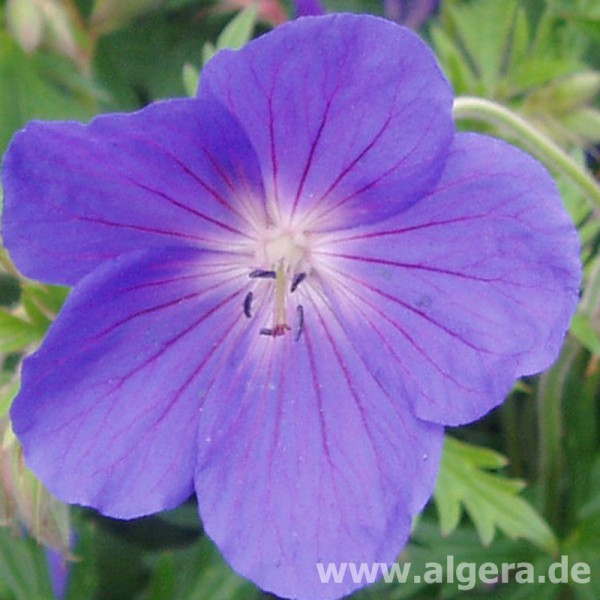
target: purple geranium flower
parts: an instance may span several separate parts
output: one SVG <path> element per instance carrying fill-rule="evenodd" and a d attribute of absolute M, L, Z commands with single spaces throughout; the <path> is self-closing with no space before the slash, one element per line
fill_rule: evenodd
<path fill-rule="evenodd" d="M 61 600 L 66 597 L 70 568 L 69 564 L 64 554 L 52 548 L 46 548 L 46 556 L 52 589 L 54 596 L 57 600 Z"/>
<path fill-rule="evenodd" d="M 426 22 L 439 7 L 441 0 L 384 0 L 384 13 L 387 18 L 395 21 L 413 29 L 417 29 Z"/>
<path fill-rule="evenodd" d="M 198 98 L 160 102 L 134 114 L 101 116 L 86 126 L 75 123 L 33 123 L 15 137 L 4 163 L 5 204 L 4 238 L 18 267 L 28 276 L 75 287 L 40 349 L 24 363 L 22 387 L 11 414 L 29 465 L 62 500 L 92 506 L 112 517 L 131 518 L 176 506 L 195 490 L 205 529 L 235 569 L 264 588 L 286 597 L 318 599 L 339 598 L 359 585 L 352 582 L 321 584 L 316 562 L 393 561 L 407 539 L 413 519 L 433 492 L 445 426 L 470 422 L 500 403 L 517 377 L 544 369 L 556 357 L 578 298 L 580 271 L 577 234 L 545 169 L 521 151 L 487 136 L 455 133 L 451 114 L 452 94 L 429 49 L 411 31 L 376 17 L 337 15 L 296 20 L 255 41 L 239 52 L 221 52 L 203 71 Z"/>
<path fill-rule="evenodd" d="M 321 0 L 297 0 L 294 2 L 296 17 L 315 16 L 325 15 L 325 10 Z"/>

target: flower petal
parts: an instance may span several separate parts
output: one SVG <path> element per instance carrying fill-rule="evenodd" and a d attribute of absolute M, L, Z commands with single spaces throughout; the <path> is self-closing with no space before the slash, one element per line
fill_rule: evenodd
<path fill-rule="evenodd" d="M 545 368 L 556 358 L 577 303 L 581 272 L 577 233 L 547 172 L 534 159 L 500 140 L 473 134 L 459 134 L 436 190 L 406 212 L 383 223 L 334 236 L 322 246 L 323 281 L 329 282 L 329 297 L 361 342 L 362 356 L 372 368 L 378 368 L 387 390 L 394 390 L 411 399 L 414 410 L 423 419 L 452 426 L 475 420 L 501 402 L 519 376 L 532 374 Z M 365 325 L 373 333 L 364 335 Z"/>
<path fill-rule="evenodd" d="M 242 310 L 243 294 L 240 290 L 248 277 L 225 256 L 183 247 L 147 250 L 121 256 L 93 271 L 77 285 L 40 349 L 24 362 L 22 388 L 12 407 L 13 427 L 23 446 L 27 463 L 57 497 L 67 502 L 92 506 L 113 517 L 129 518 L 173 507 L 190 496 L 197 452 L 196 419 L 201 406 L 203 385 L 213 376 L 209 360 L 220 361 L 223 340 L 229 332 L 247 323 Z"/>
<path fill-rule="evenodd" d="M 379 383 L 377 373 L 367 367 L 357 352 L 356 340 L 350 339 L 325 302 L 314 291 L 303 295 L 304 328 L 297 342 L 291 333 L 275 338 L 257 335 L 252 351 L 235 351 L 228 361 L 227 376 L 218 373 L 205 401 L 199 424 L 199 460 L 195 483 L 203 525 L 232 566 L 259 586 L 282 597 L 321 600 L 340 597 L 361 586 L 347 573 L 342 582 L 321 583 L 317 563 L 341 562 L 392 563 L 409 536 L 413 517 L 419 512 L 433 491 L 443 437 L 443 428 L 415 419 L 405 399 L 386 393 Z"/>
<path fill-rule="evenodd" d="M 451 89 L 435 62 L 433 54 L 415 34 L 386 20 L 362 15 L 337 14 L 329 16 L 298 19 L 249 44 L 238 52 L 220 52 L 203 70 L 199 92 L 200 98 L 215 98 L 222 102 L 243 125 L 261 161 L 270 213 L 278 221 L 300 216 L 311 230 L 336 228 L 354 222 L 373 222 L 401 211 L 433 187 L 442 168 L 453 134 Z"/>
<path fill-rule="evenodd" d="M 121 253 L 148 247 L 187 244 L 209 248 L 220 248 L 240 243 L 249 236 L 255 219 L 264 219 L 263 191 L 257 159 L 239 125 L 217 103 L 187 99 L 157 103 L 133 114 L 100 116 L 87 126 L 72 122 L 33 122 L 17 135 L 7 153 L 3 170 L 4 196 L 3 236 L 12 258 L 23 273 L 37 279 L 71 285 L 102 262 Z"/>

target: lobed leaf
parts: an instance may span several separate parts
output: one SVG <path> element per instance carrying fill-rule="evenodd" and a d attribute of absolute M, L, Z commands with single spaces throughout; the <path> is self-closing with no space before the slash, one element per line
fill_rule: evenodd
<path fill-rule="evenodd" d="M 557 541 L 555 535 L 541 516 L 530 504 L 519 495 L 524 486 L 522 481 L 502 477 L 488 471 L 492 469 L 498 469 L 506 464 L 505 458 L 493 451 L 483 448 L 470 445 L 447 436 L 434 498 L 439 515 L 442 532 L 445 536 L 456 530 L 464 509 L 474 523 L 484 546 L 489 544 L 493 541 L 497 528 L 511 538 L 524 538 L 547 552 L 553 553 L 557 552 Z"/>

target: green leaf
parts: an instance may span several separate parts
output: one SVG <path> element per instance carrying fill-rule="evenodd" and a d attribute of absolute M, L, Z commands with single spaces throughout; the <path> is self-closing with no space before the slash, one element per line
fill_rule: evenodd
<path fill-rule="evenodd" d="M 478 83 L 478 79 L 464 55 L 448 34 L 439 27 L 432 27 L 431 31 L 432 41 L 438 58 L 446 75 L 451 81 L 457 95 L 464 95 L 474 93 L 477 89 Z"/>
<path fill-rule="evenodd" d="M 54 600 L 47 569 L 46 559 L 44 549 L 36 544 L 32 539 L 18 537 L 5 528 L 0 528 L 0 580 L 1 584 L 0 589 L 6 588 L 12 592 L 10 596 L 3 594 L 1 598 L 14 598 L 18 600 Z"/>
<path fill-rule="evenodd" d="M 12 402 L 18 393 L 20 386 L 19 376 L 13 375 L 13 377 L 5 384 L 0 387 L 0 418 L 4 417 L 8 412 L 12 404 Z"/>
<path fill-rule="evenodd" d="M 600 457 L 597 458 L 596 465 L 592 470 L 588 483 L 591 490 L 591 496 L 585 506 L 581 509 L 579 522 L 565 543 L 564 548 L 568 554 L 570 564 L 581 562 L 590 566 L 591 574 L 590 582 L 586 584 L 571 582 L 571 588 L 578 600 L 597 600 L 600 596 L 600 546 L 597 542 L 600 538 Z"/>
<path fill-rule="evenodd" d="M 593 354 L 600 356 L 600 334 L 592 324 L 589 316 L 588 316 L 580 312 L 575 314 L 571 322 L 570 331 L 581 345 Z"/>
<path fill-rule="evenodd" d="M 489 584 L 480 581 L 477 587 L 481 589 L 482 596 L 477 595 L 477 590 L 465 591 L 465 580 L 458 576 L 458 572 L 464 575 L 457 567 L 466 564 L 476 566 L 478 571 L 480 565 L 492 563 L 497 566 L 498 573 L 501 573 L 502 565 L 520 562 L 537 563 L 541 560 L 548 560 L 547 554 L 541 555 L 537 549 L 529 544 L 504 538 L 487 547 L 482 547 L 475 531 L 472 527 L 460 526 L 451 535 L 441 538 L 438 522 L 426 514 L 419 521 L 411 536 L 411 541 L 403 550 L 398 562 L 405 577 L 405 581 L 388 583 L 382 581 L 352 596 L 352 600 L 396 600 L 409 599 L 413 600 L 463 598 L 491 598 L 497 600 L 501 591 L 506 585 L 489 588 Z M 437 583 L 433 582 L 431 577 L 434 565 L 441 576 Z M 406 568 L 410 562 L 410 570 Z M 533 586 L 517 586 L 518 588 Z"/>
<path fill-rule="evenodd" d="M 591 107 L 584 107 L 565 116 L 562 121 L 564 125 L 580 139 L 583 143 L 587 143 L 593 145 L 600 143 L 600 111 Z"/>
<path fill-rule="evenodd" d="M 31 56 L 26 55 L 15 42 L 0 30 L 0 154 L 4 151 L 12 135 L 31 119 L 53 119 L 70 118 L 84 120 L 95 114 L 95 100 L 83 86 L 74 87 L 75 76 L 67 75 L 75 69 L 67 60 L 50 55 L 38 54 Z"/>
<path fill-rule="evenodd" d="M 214 57 L 217 52 L 216 46 L 210 42 L 206 42 L 202 49 L 202 60 L 203 66 L 210 60 Z"/>
<path fill-rule="evenodd" d="M 255 5 L 251 5 L 238 13 L 228 24 L 222 31 L 217 40 L 217 49 L 240 49 L 250 40 L 255 26 L 259 8 Z"/>
<path fill-rule="evenodd" d="M 203 47 L 203 64 L 205 64 L 219 51 L 225 49 L 230 49 L 234 50 L 242 48 L 252 37 L 258 14 L 258 9 L 256 5 L 251 5 L 237 14 L 224 28 L 218 37 L 215 46 L 208 41 Z"/>
<path fill-rule="evenodd" d="M 21 290 L 18 277 L 12 274 L 0 272 L 0 306 L 7 307 L 15 305 L 20 299 Z"/>
<path fill-rule="evenodd" d="M 590 352 L 596 355 L 600 355 L 600 324 L 597 312 L 597 308 L 600 304 L 600 258 L 595 257 L 587 271 L 586 285 L 585 292 L 579 305 L 578 309 L 571 322 L 570 331 L 580 344 Z"/>
<path fill-rule="evenodd" d="M 12 430 L 8 417 L 6 415 L 0 422 L 0 474 L 0 523 L 12 526 L 14 531 L 26 531 L 41 544 L 51 547 L 61 552 L 64 556 L 68 555 L 70 550 L 71 532 L 68 506 L 52 496 L 42 484 L 24 464 L 22 449 Z"/>
<path fill-rule="evenodd" d="M 165 3 L 165 0 L 96 0 L 94 6 L 90 21 L 92 27 L 100 33 L 106 33 L 117 29 L 123 26 L 130 21 L 142 15 L 152 12 L 161 5 Z"/>
<path fill-rule="evenodd" d="M 509 59 L 507 62 L 507 71 L 511 72 L 513 68 L 527 59 L 531 36 L 530 28 L 526 12 L 523 6 L 517 6 L 512 34 L 512 45 Z"/>
<path fill-rule="evenodd" d="M 46 326 L 42 326 L 38 323 L 33 323 L 11 313 L 4 309 L 0 309 L 0 352 L 10 353 L 20 350 L 32 343 L 41 339 L 44 335 L 47 328 Z"/>
<path fill-rule="evenodd" d="M 206 537 L 200 542 L 200 552 L 199 563 L 203 566 L 193 587 L 186 596 L 187 600 L 217 600 L 223 598 L 230 600 L 258 600 L 262 594 L 257 588 L 237 575 L 223 559 L 213 543 Z"/>
<path fill-rule="evenodd" d="M 439 515 L 442 533 L 446 535 L 455 530 L 459 523 L 463 510 L 467 512 L 476 526 L 482 543 L 486 545 L 491 544 L 497 528 L 511 538 L 525 538 L 543 550 L 553 553 L 557 551 L 557 541 L 553 532 L 535 509 L 518 494 L 524 487 L 523 482 L 504 478 L 494 473 L 489 473 L 489 469 L 498 469 L 506 464 L 506 459 L 501 455 L 489 449 L 472 446 L 447 436 L 434 498 Z"/>
<path fill-rule="evenodd" d="M 56 314 L 60 309 L 68 293 L 68 289 L 58 286 L 48 286 L 31 282 L 23 284 L 22 291 L 23 315 L 0 308 L 0 351 L 7 352 L 12 352 L 20 350 L 32 343 L 42 339 Z"/>
<path fill-rule="evenodd" d="M 514 25 L 517 5 L 516 0 L 480 0 L 469 5 L 451 5 L 449 12 L 453 26 L 472 63 L 475 67 L 481 79 L 487 94 L 493 94 L 496 85 L 501 77 L 512 36 L 511 32 Z"/>
<path fill-rule="evenodd" d="M 63 286 L 47 285 L 32 282 L 28 282 L 23 285 L 23 297 L 28 298 L 43 310 L 48 312 L 53 316 L 59 312 L 63 305 L 69 293 L 69 289 Z"/>
<path fill-rule="evenodd" d="M 183 79 L 184 85 L 186 92 L 189 97 L 195 97 L 197 90 L 200 76 L 200 72 L 195 66 L 188 62 L 185 62 L 183 70 Z"/>
<path fill-rule="evenodd" d="M 152 579 L 150 580 L 147 592 L 143 596 L 143 600 L 171 600 L 178 597 L 187 600 L 258 600 L 264 596 L 255 586 L 235 573 L 224 560 L 215 546 L 206 536 L 190 547 L 180 550 L 164 552 L 153 556 L 151 560 Z"/>
<path fill-rule="evenodd" d="M 157 11 L 126 27 L 101 37 L 98 43 L 94 66 L 100 83 L 111 92 L 114 108 L 121 110 L 137 109 L 153 100 L 185 95 L 186 91 L 181 75 L 186 62 L 199 66 L 201 59 L 201 48 L 211 33 L 212 18 L 197 19 L 198 5 L 194 5 L 167 12 Z"/>

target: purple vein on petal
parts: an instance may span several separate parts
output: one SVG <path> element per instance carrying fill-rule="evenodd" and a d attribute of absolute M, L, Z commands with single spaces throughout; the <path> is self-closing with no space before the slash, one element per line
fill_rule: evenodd
<path fill-rule="evenodd" d="M 154 287 L 185 281 L 202 279 L 206 277 L 213 277 L 216 275 L 221 275 L 232 272 L 236 272 L 239 273 L 240 269 L 238 266 L 227 265 L 227 268 L 216 271 L 197 273 L 168 278 L 161 280 L 142 283 L 120 289 L 118 293 L 123 293 Z M 235 278 L 230 278 L 225 281 L 231 281 Z"/>
<path fill-rule="evenodd" d="M 398 298 L 375 287 L 358 278 L 352 276 L 345 272 L 334 269 L 334 271 L 358 284 L 372 292 L 397 304 L 428 322 L 437 327 L 449 335 L 475 351 L 492 355 L 498 355 L 498 354 L 486 349 L 481 348 L 476 345 L 471 343 L 466 340 L 459 334 L 431 317 L 422 311 L 414 307 Z"/>
<path fill-rule="evenodd" d="M 114 387 L 106 393 L 107 398 L 113 394 L 113 399 L 111 405 L 96 430 L 96 432 L 102 431 L 117 407 L 119 398 L 118 395 L 114 396 L 115 392 L 122 388 L 128 380 L 147 367 L 161 357 L 168 351 L 175 347 L 177 343 L 190 333 L 195 330 L 208 318 L 228 305 L 233 300 L 239 297 L 239 293 L 236 291 L 208 311 L 203 314 L 194 322 L 186 327 L 161 345 L 158 350 L 129 372 L 121 376 Z M 94 445 L 95 434 L 89 437 L 91 441 L 86 450 L 82 451 L 78 459 L 80 464 Z M 74 415 L 71 420 L 89 411 L 86 410 Z M 71 445 L 75 441 L 78 432 L 76 431 L 71 441 Z M 59 429 L 63 428 L 67 425 L 63 423 Z M 151 406 L 145 410 L 150 410 L 155 407 Z M 66 449 L 65 454 L 69 451 L 70 446 Z M 170 406 L 174 405 L 172 400 Z M 129 428 L 122 428 L 125 431 Z"/>
<path fill-rule="evenodd" d="M 71 218 L 78 221 L 92 223 L 116 228 L 129 229 L 146 233 L 151 233 L 179 238 L 199 242 L 213 242 L 209 238 L 201 237 L 194 235 L 188 234 L 156 228 L 112 221 L 98 217 L 90 217 L 74 215 Z"/>
<path fill-rule="evenodd" d="M 133 313 L 111 325 L 110 327 L 99 333 L 91 339 L 95 342 L 107 335 L 119 327 L 135 319 L 173 306 L 180 305 L 184 302 L 200 298 L 208 292 L 217 289 L 229 282 L 224 281 L 199 291 L 189 293 L 164 303 L 143 309 Z M 232 295 L 239 295 L 238 290 Z"/>
<path fill-rule="evenodd" d="M 291 217 L 294 216 L 304 188 L 307 178 L 313 163 L 315 153 L 320 141 L 328 120 L 332 106 L 344 82 L 338 75 L 334 89 L 327 99 L 325 110 L 315 137 L 312 141 L 309 153 L 299 184 L 292 208 Z M 351 53 L 348 42 L 346 42 L 343 62 L 339 66 L 339 74 L 344 72 Z M 325 63 L 326 75 L 326 81 L 331 77 L 328 74 L 327 63 Z M 327 191 L 317 203 L 318 205 L 327 195 Z"/>
<path fill-rule="evenodd" d="M 346 204 L 357 197 L 361 194 L 373 188 L 390 174 L 399 169 L 404 162 L 409 158 L 414 149 L 418 147 L 422 140 L 429 134 L 432 124 L 429 125 L 426 130 L 414 144 L 411 150 L 404 155 L 401 159 L 386 170 L 373 180 L 367 183 L 357 190 L 353 191 L 347 195 L 318 215 L 318 219 L 324 218 L 332 212 L 338 210 Z M 372 141 L 358 157 L 343 171 L 343 175 L 336 181 L 336 185 L 351 171 L 353 166 L 366 155 L 375 144 L 379 140 L 393 116 L 391 115 Z M 330 188 L 322 198 L 323 199 L 334 189 Z"/>
<path fill-rule="evenodd" d="M 220 177 L 223 182 L 234 196 L 237 202 L 246 211 L 247 215 L 252 215 L 254 219 L 260 223 L 266 221 L 264 213 L 260 211 L 260 207 L 264 207 L 263 203 L 264 199 L 261 195 L 258 199 L 255 192 L 253 191 L 244 168 L 236 161 L 234 166 L 235 170 L 235 175 L 236 187 L 230 174 L 225 171 L 222 166 L 206 148 L 201 148 L 204 154 Z M 240 215 L 252 228 L 253 224 L 248 221 L 247 217 Z"/>
<path fill-rule="evenodd" d="M 234 180 L 231 175 L 226 171 L 220 161 L 216 159 L 213 153 L 196 137 L 184 133 L 183 136 L 191 142 L 194 147 L 197 147 L 208 160 L 214 170 L 219 176 L 221 180 L 229 190 L 234 198 L 236 203 L 240 203 L 240 196 L 238 186 L 234 184 Z M 225 207 L 242 220 L 247 222 L 246 217 L 235 208 L 228 200 L 207 184 L 193 171 L 178 159 L 177 156 L 169 152 L 168 154 L 199 183 L 206 189 L 212 193 L 215 198 Z M 230 158 L 235 167 L 235 181 L 238 185 L 243 184 L 249 197 L 251 197 L 246 170 L 240 163 L 238 158 L 231 156 Z M 245 206 L 246 209 L 250 208 Z"/>
<path fill-rule="evenodd" d="M 244 233 L 221 222 L 208 216 L 203 213 L 172 198 L 163 192 L 154 189 L 122 173 L 123 178 L 130 182 L 134 186 L 161 197 L 168 202 L 173 205 L 202 219 L 212 223 L 231 232 L 245 237 L 249 237 Z M 85 176 L 96 178 L 98 174 L 88 169 L 77 166 L 70 165 L 69 170 Z M 61 212 L 65 212 L 65 208 L 55 203 L 53 203 Z M 164 151 L 164 147 L 158 146 L 160 148 Z M 67 140 L 71 139 L 67 135 Z M 174 158 L 179 163 L 178 159 Z"/>
<path fill-rule="evenodd" d="M 399 410 L 399 406 L 384 387 L 379 379 L 371 369 L 358 349 L 356 338 L 347 329 L 343 320 L 331 307 L 328 303 L 324 303 L 324 310 L 327 310 L 333 320 L 335 320 L 346 339 L 348 346 L 352 348 L 353 352 L 364 368 L 364 372 L 368 373 L 372 380 L 376 385 L 387 400 L 391 410 L 395 413 L 404 426 L 404 420 Z M 360 412 L 365 426 L 368 430 L 368 424 L 359 394 L 356 391 L 352 382 L 352 378 L 346 367 L 339 350 L 331 333 L 327 327 L 326 320 L 319 310 L 313 298 L 310 298 L 320 321 L 324 329 L 338 361 L 344 373 L 345 378 L 356 402 L 360 407 Z M 367 318 L 370 328 L 375 329 L 387 348 L 391 349 L 394 357 L 403 371 L 408 374 L 410 372 L 390 346 L 374 323 Z M 405 429 L 405 432 L 409 438 L 414 438 L 411 432 Z M 369 436 L 375 452 L 375 445 L 369 429 Z M 381 472 L 382 478 L 385 478 L 385 474 Z M 393 443 L 390 439 L 386 438 L 388 442 Z"/>
<path fill-rule="evenodd" d="M 325 418 L 327 411 L 326 407 L 324 403 L 318 378 L 317 362 L 314 347 L 310 333 L 310 329 L 307 329 L 304 336 L 311 369 L 312 383 L 318 405 L 318 415 L 319 419 L 322 443 L 329 466 L 330 477 L 332 488 L 340 505 L 343 504 L 342 499 L 342 494 L 338 488 L 337 480 L 346 478 L 344 472 L 340 471 L 335 468 L 335 463 L 332 458 L 327 431 L 328 427 Z M 347 534 L 350 538 L 355 539 L 355 534 L 352 532 L 348 523 L 343 524 Z M 343 451 L 338 446 L 338 452 Z M 351 460 L 347 464 L 352 465 Z M 351 482 L 346 481 L 349 486 Z M 315 308 L 318 312 L 318 308 Z"/>
<path fill-rule="evenodd" d="M 389 115 L 380 128 L 375 134 L 372 139 L 364 148 L 340 173 L 325 192 L 321 196 L 317 204 L 321 203 L 324 199 L 328 197 L 343 180 L 352 170 L 356 165 L 356 164 L 362 160 L 381 138 L 388 127 L 394 115 Z"/>
<path fill-rule="evenodd" d="M 313 163 L 314 156 L 324 130 L 326 124 L 333 100 L 333 97 L 327 100 L 326 107 L 319 127 L 316 136 L 312 141 L 308 157 L 299 183 L 297 192 L 292 207 L 291 216 L 293 219 L 304 188 L 308 174 Z"/>
<path fill-rule="evenodd" d="M 266 398 L 268 394 L 268 386 L 264 385 L 257 396 L 253 399 L 251 416 L 244 411 L 244 407 L 248 402 L 240 402 L 241 408 L 229 427 L 229 433 L 234 437 L 240 422 L 244 419 L 253 419 L 250 426 L 256 434 L 244 436 L 247 443 L 241 455 L 239 469 L 241 473 L 252 471 L 247 467 L 252 459 L 251 444 L 265 435 L 263 424 L 270 421 L 265 418 Z M 273 360 L 265 361 L 266 353 L 273 349 L 267 344 L 263 344 L 263 351 L 258 359 L 253 373 L 246 376 L 251 388 L 259 377 L 265 377 L 270 380 L 273 368 Z M 245 501 L 243 486 L 238 486 L 232 498 L 233 504 L 241 507 Z M 229 383 L 229 389 L 243 388 L 237 384 L 243 369 L 239 369 L 234 380 Z M 216 374 L 211 384 L 208 393 L 217 379 Z M 215 373 L 220 370 L 215 369 Z"/>
<path fill-rule="evenodd" d="M 244 220 L 244 218 L 221 194 L 190 168 L 168 149 L 160 144 L 156 141 L 133 135 L 128 139 L 136 140 L 157 150 L 172 161 L 186 174 L 195 182 L 206 191 L 222 206 L 230 211 L 236 216 Z M 197 139 L 188 137 L 199 150 L 206 152 L 204 145 Z M 120 153 L 128 153 L 121 148 Z M 135 159 L 135 154 L 128 154 Z"/>
<path fill-rule="evenodd" d="M 332 475 L 331 480 L 332 487 L 339 503 L 339 492 L 333 475 L 335 468 L 330 445 L 327 433 L 327 425 L 325 421 L 325 412 L 321 388 L 318 379 L 318 373 L 316 363 L 315 351 L 310 334 L 310 329 L 306 329 L 303 336 L 305 341 L 310 365 L 311 382 L 312 386 L 318 406 L 318 413 L 320 436 L 325 458 L 329 466 L 329 471 Z M 323 479 L 327 470 L 320 469 L 318 474 L 319 480 L 319 489 L 322 490 L 323 486 Z M 322 546 L 319 538 L 315 541 L 318 549 Z M 317 531 L 321 530 L 320 526 Z M 323 492 L 320 492 L 321 497 Z"/>
<path fill-rule="evenodd" d="M 350 392 L 354 403 L 359 415 L 374 455 L 377 455 L 376 446 L 371 428 L 365 413 L 365 409 L 360 399 L 360 397 L 356 389 L 354 381 L 342 356 L 339 348 L 331 332 L 325 319 L 313 301 L 313 305 L 322 330 L 324 332 L 328 342 L 335 356 L 338 365 L 343 375 L 347 388 Z M 381 469 L 380 461 L 376 461 L 381 479 L 385 479 L 385 475 Z M 367 371 L 372 378 L 375 379 L 370 370 L 367 366 Z M 387 396 L 385 390 L 381 391 Z"/>
<path fill-rule="evenodd" d="M 168 302 L 141 310 L 124 318 L 87 340 L 83 345 L 76 348 L 72 348 L 70 353 L 67 352 L 55 361 L 57 366 L 61 365 L 70 360 L 73 354 L 81 353 L 82 349 L 87 349 L 88 346 L 95 346 L 100 339 L 105 336 L 118 327 L 138 317 L 170 307 L 181 303 L 182 300 L 190 300 L 199 298 L 206 293 L 214 290 L 225 285 L 238 278 L 237 275 L 200 291 L 185 295 Z M 233 293 L 232 297 L 237 296 L 242 293 L 243 288 L 241 286 L 240 289 Z M 132 291 L 136 288 L 133 285 Z"/>
<path fill-rule="evenodd" d="M 271 160 L 273 173 L 273 182 L 275 202 L 278 208 L 280 207 L 278 172 L 278 165 L 276 153 L 275 140 L 274 122 L 273 99 L 271 95 L 268 98 L 269 127 L 270 145 Z"/>
<path fill-rule="evenodd" d="M 392 235 L 398 235 L 435 227 L 451 225 L 459 223 L 466 223 L 470 221 L 474 221 L 487 218 L 488 214 L 480 214 L 478 215 L 466 216 L 436 221 L 432 221 L 402 228 L 364 233 L 348 235 L 347 237 L 338 237 L 332 238 L 332 243 L 337 243 L 377 238 Z"/>
<path fill-rule="evenodd" d="M 355 354 L 371 377 L 387 399 L 392 409 L 396 410 L 397 406 L 391 397 L 382 385 L 380 381 L 372 371 L 370 367 L 364 360 L 357 348 L 354 336 L 348 331 L 344 321 L 339 315 L 327 302 L 322 302 L 323 306 L 328 312 L 332 319 L 336 321 L 340 329 L 343 333 L 349 346 L 351 346 Z M 398 365 L 405 374 L 410 375 L 410 371 L 394 350 L 389 344 L 376 325 L 362 309 L 359 303 L 354 308 L 359 311 L 361 315 L 369 325 L 369 329 L 375 330 L 382 342 L 394 357 Z M 323 325 L 325 322 L 314 299 L 310 296 L 310 300 L 316 312 L 320 312 L 318 316 Z M 339 285 L 343 285 L 340 281 Z"/>
<path fill-rule="evenodd" d="M 255 64 L 251 61 L 249 63 L 249 70 L 259 91 L 263 94 L 267 101 L 269 128 L 269 149 L 273 180 L 273 188 L 274 198 L 278 212 L 281 212 L 281 208 L 279 194 L 279 168 L 277 158 L 277 151 L 275 141 L 275 123 L 273 105 L 273 99 L 275 84 L 279 77 L 279 66 L 276 67 L 273 78 L 273 82 L 270 90 L 266 90 L 263 85 L 263 81 L 257 72 Z M 231 104 L 231 97 L 229 101 Z"/>
<path fill-rule="evenodd" d="M 177 465 L 177 461 L 184 449 L 181 445 L 178 449 L 180 454 L 175 454 L 169 464 L 165 466 L 163 473 L 166 475 L 169 471 Z M 157 480 L 153 486 L 149 488 L 147 493 L 150 495 L 158 490 L 158 488 L 163 486 L 162 478 L 157 478 Z M 194 429 L 197 425 L 194 420 L 190 419 L 187 425 L 186 430 Z M 144 470 L 142 465 L 140 469 L 137 470 L 137 478 L 141 477 Z M 145 437 L 149 436 L 152 433 L 150 427 L 145 433 Z M 144 458 L 144 464 L 147 462 L 148 456 L 147 454 Z"/>
<path fill-rule="evenodd" d="M 171 399 L 160 413 L 154 420 L 154 425 L 159 425 L 168 415 L 177 404 L 185 391 L 205 368 L 210 360 L 219 348 L 219 345 L 213 345 L 198 365 L 174 393 Z M 198 327 L 204 319 L 211 315 L 207 314 L 201 320 L 193 324 L 191 328 L 183 332 L 172 340 L 172 348 L 186 335 Z M 148 406 L 143 412 L 136 415 L 136 420 L 153 411 L 160 404 L 160 398 L 156 403 Z M 113 440 L 129 430 L 136 421 L 126 424 L 114 433 Z M 235 315 L 234 319 L 229 322 L 222 330 L 226 332 L 232 330 L 236 323 L 239 323 L 240 319 L 239 315 Z M 154 427 L 149 426 L 146 430 L 145 436 L 150 435 Z M 161 356 L 170 348 L 166 348 L 159 354 Z M 192 426 L 196 426 L 195 422 L 191 422 Z M 152 361 L 159 357 L 152 357 Z M 108 420 L 109 414 L 104 420 Z M 151 363 L 147 362 L 144 367 Z"/>
<path fill-rule="evenodd" d="M 161 191 L 152 188 L 130 178 L 127 178 L 133 185 L 150 193 L 158 196 L 164 199 L 170 204 L 179 208 L 184 211 L 194 215 L 223 229 L 232 233 L 251 239 L 251 236 L 250 236 L 236 228 L 230 226 L 201 212 L 178 201 Z"/>
<path fill-rule="evenodd" d="M 439 268 L 424 264 L 416 263 L 406 263 L 399 261 L 362 256 L 328 252 L 319 252 L 323 255 L 347 260 L 363 262 L 374 264 L 380 264 L 409 269 L 422 270 L 430 272 L 453 276 L 464 279 L 485 283 L 496 283 L 503 280 L 496 277 L 493 278 L 470 275 L 463 272 Z"/>
<path fill-rule="evenodd" d="M 375 320 L 372 320 L 370 316 L 366 311 L 362 304 L 364 304 L 375 310 L 367 301 L 363 302 L 361 297 L 354 307 L 354 308 L 363 319 L 368 324 L 369 328 L 375 332 L 378 338 L 404 374 L 412 381 L 419 391 L 420 394 L 434 404 L 438 404 L 438 401 L 425 391 L 421 381 L 405 363 L 384 335 Z M 411 337 L 406 334 L 403 330 L 392 324 L 419 353 L 422 354 L 421 349 L 415 346 Z M 430 360 L 428 361 L 440 372 L 442 371 Z M 339 323 L 343 327 L 341 320 L 336 316 Z M 379 316 L 384 316 L 381 312 Z M 407 431 L 407 435 L 412 435 Z"/>
<path fill-rule="evenodd" d="M 339 280 L 336 283 L 340 286 L 347 292 L 372 310 L 382 319 L 394 327 L 427 362 L 431 364 L 434 368 L 443 378 L 447 379 L 460 388 L 469 393 L 477 392 L 477 390 L 466 386 L 454 378 L 435 361 L 431 357 L 403 327 L 399 323 L 388 316 L 384 311 L 361 295 L 357 293 L 354 286 L 350 286 Z M 339 275 L 353 279 L 355 282 L 362 283 L 360 280 L 351 278 L 345 273 L 337 271 Z M 454 335 L 462 342 L 471 347 L 464 339 L 451 331 L 450 335 Z M 366 284 L 365 287 L 371 291 L 379 292 Z M 434 320 L 432 324 L 437 325 Z M 390 299 L 395 300 L 392 296 Z M 403 307 L 405 304 L 400 303 Z M 443 326 L 439 326 L 444 330 Z M 408 306 L 409 310 L 412 307 Z"/>
<path fill-rule="evenodd" d="M 395 112 L 391 112 L 371 140 L 357 156 L 347 164 L 314 205 L 316 207 L 320 206 L 323 202 L 335 189 L 352 170 L 371 150 L 381 138 L 389 126 L 390 122 L 397 116 Z M 335 205 L 326 207 L 326 210 L 314 217 L 309 214 L 306 218 L 322 219 L 354 198 L 361 193 L 371 188 L 378 182 L 396 169 L 411 155 L 409 151 L 400 161 L 387 170 L 373 182 L 370 182 L 357 191 L 355 191 L 338 201 Z M 421 141 L 428 133 L 431 126 L 430 124 L 426 131 L 413 146 L 413 149 L 417 147 Z M 407 105 L 409 108 L 417 99 Z"/>

